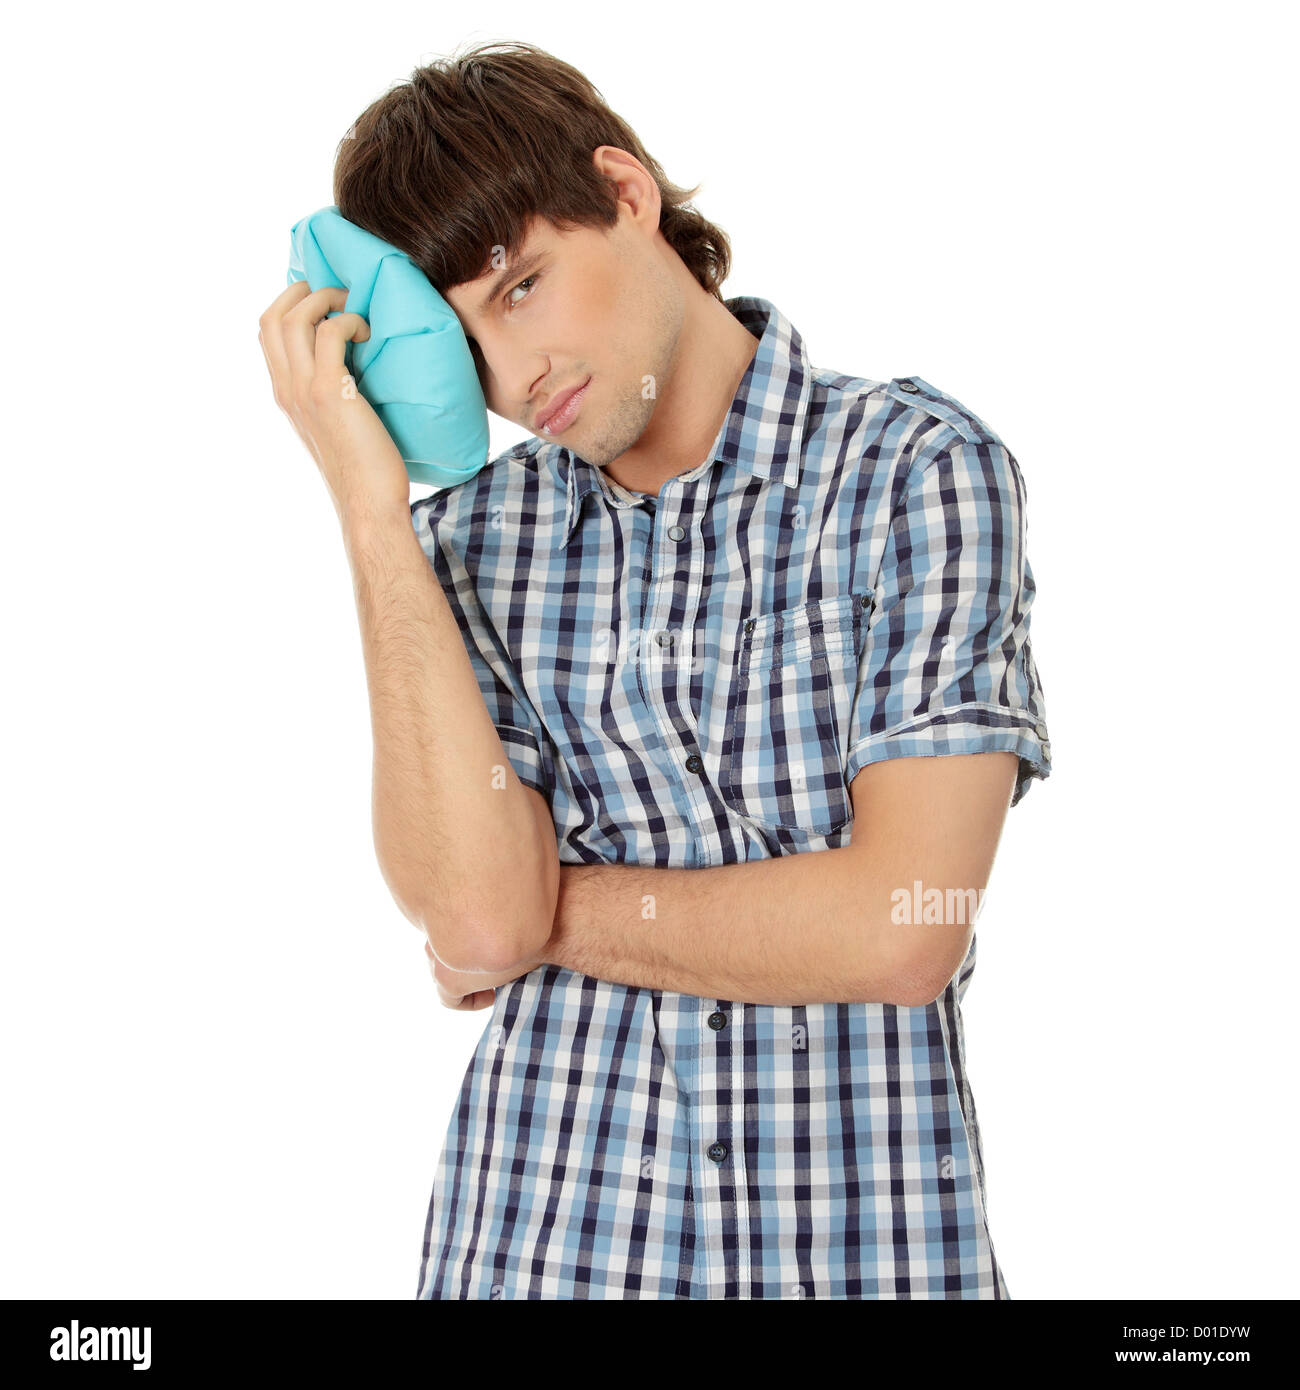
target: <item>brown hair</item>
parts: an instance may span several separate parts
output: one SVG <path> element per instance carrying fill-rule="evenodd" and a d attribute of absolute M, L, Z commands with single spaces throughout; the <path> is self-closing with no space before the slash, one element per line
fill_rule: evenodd
<path fill-rule="evenodd" d="M 340 142 L 334 168 L 334 200 L 343 216 L 409 254 L 439 291 L 480 277 L 491 267 L 492 247 L 503 246 L 509 257 L 521 247 L 530 218 L 541 215 L 561 229 L 613 226 L 617 220 L 617 186 L 597 171 L 591 158 L 598 145 L 613 145 L 634 156 L 654 178 L 661 195 L 660 230 L 701 286 L 719 300 L 730 262 L 729 239 L 688 204 L 695 192 L 672 184 L 627 124 L 607 106 L 599 91 L 576 69 L 529 43 L 488 43 L 418 69 L 370 105 Z"/>

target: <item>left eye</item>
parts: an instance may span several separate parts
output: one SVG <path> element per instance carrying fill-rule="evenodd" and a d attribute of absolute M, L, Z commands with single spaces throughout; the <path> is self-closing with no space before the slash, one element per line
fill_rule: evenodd
<path fill-rule="evenodd" d="M 526 278 L 510 291 L 511 297 L 520 290 L 535 283 L 538 277 L 534 275 Z M 520 301 L 511 298 L 510 301 L 512 305 Z"/>

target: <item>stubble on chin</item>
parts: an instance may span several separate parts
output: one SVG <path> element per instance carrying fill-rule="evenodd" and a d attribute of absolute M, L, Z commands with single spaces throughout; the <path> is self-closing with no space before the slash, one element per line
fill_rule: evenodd
<path fill-rule="evenodd" d="M 575 451 L 595 466 L 603 468 L 614 462 L 638 441 L 647 428 L 655 406 L 654 399 L 643 399 L 639 387 L 629 387 L 626 394 L 599 420 L 597 437 L 588 445 L 578 446 Z"/>
<path fill-rule="evenodd" d="M 575 449 L 585 459 L 601 468 L 607 467 L 638 442 L 649 426 L 657 404 L 665 389 L 669 388 L 673 361 L 681 328 L 681 305 L 674 300 L 670 286 L 665 286 L 663 293 L 648 304 L 643 302 L 640 309 L 654 326 L 650 341 L 636 350 L 626 347 L 620 355 L 630 364 L 630 378 L 618 398 L 594 424 L 596 436 L 589 444 Z"/>

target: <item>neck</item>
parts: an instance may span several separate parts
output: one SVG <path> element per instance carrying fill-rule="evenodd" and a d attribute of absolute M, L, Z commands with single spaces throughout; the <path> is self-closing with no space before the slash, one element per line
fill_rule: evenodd
<path fill-rule="evenodd" d="M 627 489 L 657 495 L 663 483 L 700 465 L 722 426 L 743 376 L 759 345 L 759 339 L 744 327 L 720 300 L 703 290 L 692 277 L 670 380 L 659 383 L 657 402 L 650 423 L 636 443 L 603 469 L 607 476 Z"/>

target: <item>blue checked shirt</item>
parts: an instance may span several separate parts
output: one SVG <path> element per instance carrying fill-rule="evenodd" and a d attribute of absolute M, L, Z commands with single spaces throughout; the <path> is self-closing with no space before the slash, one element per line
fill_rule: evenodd
<path fill-rule="evenodd" d="M 1011 751 L 1020 759 L 1012 806 L 1051 768 L 1043 695 L 1028 641 L 1034 585 L 1025 550 L 1025 487 L 1016 461 L 995 433 L 965 407 L 918 377 L 876 382 L 812 367 L 794 326 L 768 300 L 736 297 L 727 308 L 761 340 L 706 460 L 649 495 L 630 492 L 563 446 L 533 438 L 508 450 L 471 480 L 412 503 L 413 526 L 458 618 L 487 705 L 516 775 L 550 802 L 562 863 L 702 868 L 847 845 L 853 777 L 883 758 Z M 975 940 L 942 996 L 924 1007 L 857 1002 L 781 1007 L 624 986 L 548 964 L 498 989 L 445 1136 L 428 1213 L 418 1290 L 427 1299 L 1008 1298 L 989 1233 L 980 1138 L 964 1052 L 960 1005 L 975 964 Z"/>

